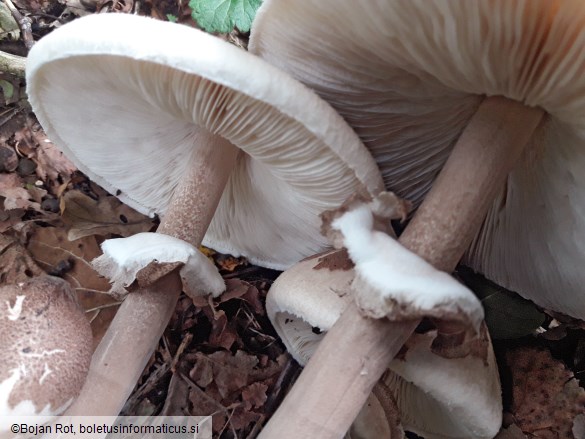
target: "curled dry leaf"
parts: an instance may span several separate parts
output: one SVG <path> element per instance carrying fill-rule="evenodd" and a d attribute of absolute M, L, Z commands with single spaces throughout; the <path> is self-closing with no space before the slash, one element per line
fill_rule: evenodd
<path fill-rule="evenodd" d="M 94 337 L 94 343 L 97 344 L 105 332 L 116 312 L 115 301 L 108 294 L 110 287 L 109 282 L 95 272 L 89 262 L 101 253 L 95 237 L 89 236 L 73 241 L 68 240 L 64 228 L 45 227 L 36 229 L 30 239 L 27 248 L 39 265 L 48 272 L 54 269 L 63 261 L 68 261 L 71 265 L 71 269 L 63 274 L 63 278 L 68 281 L 76 292 L 83 308 L 92 313 L 88 316 L 92 321 L 92 329 Z"/>
<path fill-rule="evenodd" d="M 4 210 L 0 209 L 0 233 L 3 233 L 21 223 L 23 215 L 27 212 L 23 209 Z"/>
<path fill-rule="evenodd" d="M 244 408 L 248 410 L 261 407 L 267 400 L 267 395 L 268 385 L 264 383 L 260 382 L 255 382 L 243 389 L 242 393 L 242 397 L 244 404 Z"/>
<path fill-rule="evenodd" d="M 65 193 L 61 200 L 63 221 L 69 226 L 68 239 L 73 240 L 93 235 L 104 235 L 114 234 L 126 237 L 139 233 L 149 231 L 153 225 L 153 220 L 123 204 L 116 198 L 112 196 L 101 196 L 97 201 L 78 191 L 73 190 Z"/>
<path fill-rule="evenodd" d="M 3 206 L 4 210 L 8 211 L 18 209 L 31 209 L 39 212 L 43 212 L 40 205 L 41 197 L 47 193 L 37 188 L 31 187 L 32 190 L 27 190 L 25 183 L 17 174 L 11 173 L 9 174 L 0 174 L 0 199 L 4 197 Z"/>
<path fill-rule="evenodd" d="M 575 418 L 585 412 L 585 389 L 580 387 L 572 372 L 565 367 L 563 363 L 553 358 L 548 351 L 531 348 L 520 348 L 507 352 L 506 359 L 512 373 L 513 387 L 513 401 L 511 410 L 516 424 L 522 431 L 531 437 L 537 437 L 561 439 L 583 439 L 574 437 L 572 432 Z"/>
<path fill-rule="evenodd" d="M 27 126 L 16 132 L 14 138 L 15 138 L 17 150 L 35 162 L 37 166 L 36 169 L 37 176 L 42 180 L 50 187 L 57 187 L 59 178 L 63 181 L 72 174 L 77 169 L 69 159 L 49 140 L 37 121 L 29 117 Z"/>
<path fill-rule="evenodd" d="M 42 269 L 38 266 L 24 247 L 15 239 L 6 235 L 0 234 L 0 284 L 15 284 L 27 281 L 31 278 L 45 274 Z"/>
<path fill-rule="evenodd" d="M 279 356 L 276 361 L 260 358 L 238 350 L 234 355 L 228 351 L 219 351 L 209 355 L 198 352 L 190 355 L 190 360 L 195 360 L 195 364 L 189 373 L 190 378 L 195 385 L 191 390 L 192 415 L 215 415 L 213 422 L 214 433 L 218 433 L 228 422 L 230 428 L 239 432 L 238 437 L 245 437 L 253 425 L 266 416 L 266 402 L 286 362 L 286 355 Z"/>

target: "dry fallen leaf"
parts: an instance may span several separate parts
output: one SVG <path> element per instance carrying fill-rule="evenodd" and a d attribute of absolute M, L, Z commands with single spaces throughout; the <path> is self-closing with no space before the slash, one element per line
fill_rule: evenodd
<path fill-rule="evenodd" d="M 218 347 L 229 350 L 238 338 L 237 332 L 233 326 L 233 323 L 228 322 L 228 318 L 223 310 L 217 310 L 211 315 L 207 315 L 212 324 L 212 329 L 209 338 L 209 344 L 214 347 Z M 204 308 L 204 313 L 205 312 L 211 308 Z"/>
<path fill-rule="evenodd" d="M 512 425 L 506 428 L 502 428 L 498 434 L 494 439 L 527 439 L 526 436 L 519 427 L 515 425 Z"/>
<path fill-rule="evenodd" d="M 12 284 L 26 281 L 35 276 L 39 276 L 45 274 L 42 269 L 38 266 L 23 246 L 15 238 L 0 234 L 0 284 Z"/>
<path fill-rule="evenodd" d="M 15 133 L 14 137 L 17 149 L 20 153 L 24 154 L 36 163 L 36 173 L 38 177 L 50 186 L 56 185 L 59 178 L 63 179 L 68 177 L 77 169 L 69 159 L 50 141 L 38 123 L 33 119 L 29 119 L 27 125 Z"/>
<path fill-rule="evenodd" d="M 261 407 L 267 400 L 267 395 L 268 385 L 264 383 L 260 382 L 255 382 L 243 389 L 242 394 L 242 399 L 244 403 L 244 408 L 248 410 Z"/>
<path fill-rule="evenodd" d="M 6 174 L 0 173 L 0 197 L 4 197 L 3 208 L 8 211 L 16 209 L 30 209 L 41 212 L 40 201 L 45 191 L 38 190 L 30 191 L 26 189 L 24 181 L 15 173 Z M 35 190 L 39 188 L 31 188 Z"/>
<path fill-rule="evenodd" d="M 83 308 L 92 312 L 88 316 L 92 321 L 92 328 L 94 336 L 94 343 L 98 343 L 105 332 L 115 313 L 115 300 L 108 295 L 110 287 L 108 280 L 102 277 L 91 268 L 90 261 L 101 254 L 98 244 L 93 236 L 89 236 L 73 241 L 68 240 L 64 229 L 52 227 L 40 227 L 35 230 L 28 243 L 28 249 L 37 263 L 49 273 L 65 263 L 70 265 L 70 269 L 62 273 L 62 277 L 70 283 L 76 292 Z"/>
<path fill-rule="evenodd" d="M 513 402 L 511 410 L 515 423 L 526 434 L 541 438 L 570 439 L 575 439 L 572 432 L 573 424 L 576 416 L 585 413 L 585 389 L 580 387 L 572 372 L 565 367 L 563 363 L 553 358 L 549 351 L 532 348 L 518 348 L 507 353 L 506 358 L 512 374 L 513 386 Z"/>
<path fill-rule="evenodd" d="M 112 196 L 101 197 L 96 201 L 80 192 L 73 190 L 65 193 L 61 199 L 63 220 L 69 228 L 68 236 L 70 240 L 78 239 L 86 236 L 115 234 L 127 237 L 137 233 L 149 231 L 153 225 L 153 220 L 123 204 L 116 198 Z"/>
<path fill-rule="evenodd" d="M 26 210 L 22 209 L 4 210 L 0 209 L 0 233 L 4 233 L 18 224 L 22 223 L 22 218 L 26 212 Z"/>

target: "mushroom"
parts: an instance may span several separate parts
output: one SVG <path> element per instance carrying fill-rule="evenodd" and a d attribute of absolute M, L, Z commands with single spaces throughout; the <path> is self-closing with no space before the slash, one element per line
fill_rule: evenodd
<path fill-rule="evenodd" d="M 89 368 L 93 345 L 92 333 L 89 322 L 68 283 L 62 279 L 50 276 L 34 277 L 23 283 L 0 286 L 0 350 L 2 354 L 0 361 L 0 416 L 49 416 L 61 414 L 76 398 L 82 387 Z M 6 432 L 4 423 L 0 423 L 0 433 Z"/>
<path fill-rule="evenodd" d="M 438 333 L 436 329 L 412 335 L 406 343 L 401 356 L 393 360 L 378 385 L 387 390 L 398 406 L 402 426 L 428 439 L 439 438 L 492 438 L 499 430 L 502 420 L 502 406 L 497 365 L 491 345 L 488 340 L 485 360 L 476 355 L 446 357 L 432 347 Z M 269 290 L 266 300 L 267 315 L 288 350 L 301 365 L 305 365 L 316 349 L 318 344 L 359 290 L 350 288 L 355 276 L 352 265 L 345 252 L 335 251 L 305 259 L 280 275 Z M 387 414 L 369 405 L 365 405 L 349 432 L 358 437 L 397 437 L 392 435 L 368 434 L 372 429 L 388 427 L 388 419 L 394 421 L 393 413 Z M 375 258 L 392 272 L 383 278 L 395 288 L 394 280 L 402 278 L 404 273 L 396 273 L 396 259 L 403 257 L 404 249 L 391 255 L 390 261 L 380 254 Z M 435 270 L 434 277 L 443 278 L 443 287 L 461 288 L 453 278 Z M 481 313 L 481 307 L 467 290 L 468 303 L 474 303 L 473 313 Z M 432 278 L 428 273 L 411 281 L 429 283 Z M 480 335 L 489 339 L 484 325 Z M 370 401 L 377 402 L 376 393 L 369 396 Z M 408 305 L 407 298 L 401 297 L 401 304 Z M 436 313 L 436 309 L 431 304 L 427 310 Z M 412 271 L 413 265 L 400 264 Z M 369 415 L 368 424 L 360 421 Z M 410 291 L 415 294 L 423 292 L 415 289 Z M 433 289 L 426 287 L 425 292 Z"/>
<path fill-rule="evenodd" d="M 584 247 L 579 237 L 585 229 L 582 197 L 584 154 L 579 152 L 583 145 L 585 104 L 581 67 L 585 58 L 585 8 L 580 0 L 556 1 L 539 0 L 493 1 L 440 0 L 431 2 L 403 0 L 375 1 L 356 9 L 353 1 L 267 1 L 263 5 L 252 28 L 250 50 L 306 83 L 335 107 L 356 131 L 377 160 L 385 179 L 386 187 L 420 207 L 399 241 L 441 270 L 451 272 L 466 251 L 464 261 L 493 280 L 547 308 L 585 319 L 585 296 L 582 291 Z M 380 350 L 389 348 L 381 332 L 390 326 L 361 322 L 350 331 L 365 330 L 352 372 L 317 388 L 310 373 L 329 375 L 338 356 L 319 355 L 319 351 L 342 354 L 336 342 L 349 333 L 341 327 L 359 319 L 357 307 L 351 305 L 326 337 L 288 399 L 314 388 L 333 398 L 342 394 L 330 391 L 329 386 L 345 389 L 355 382 L 355 391 L 343 393 L 351 408 L 342 403 L 328 413 L 303 405 L 311 421 L 290 415 L 291 405 L 286 422 L 274 426 L 288 432 L 287 425 L 313 426 L 346 421 L 358 409 L 374 380 L 353 380 L 361 372 L 359 355 L 380 355 L 372 346 L 379 342 Z M 381 375 L 385 360 L 368 375 Z M 403 337 L 397 337 L 395 344 L 400 345 L 409 332 L 402 327 Z M 317 431 L 302 431 L 304 435 L 320 436 Z"/>
<path fill-rule="evenodd" d="M 419 206 L 445 163 L 457 140 L 487 96 L 501 96 L 530 108 L 540 108 L 547 114 L 530 140 L 516 166 L 498 188 L 486 218 L 463 261 L 496 282 L 547 308 L 585 320 L 585 272 L 580 268 L 585 258 L 583 243 L 574 237 L 585 231 L 583 199 L 585 156 L 583 152 L 585 121 L 585 96 L 580 92 L 585 81 L 580 68 L 585 59 L 585 6 L 577 0 L 559 2 L 544 0 L 487 1 L 441 0 L 432 2 L 403 0 L 375 1 L 357 9 L 352 1 L 323 1 L 301 0 L 294 2 L 267 0 L 260 9 L 252 30 L 250 50 L 286 71 L 313 89 L 339 112 L 355 130 L 376 159 L 388 189 Z M 307 39 L 327 43 L 306 45 Z"/>
<path fill-rule="evenodd" d="M 272 267 L 284 267 L 328 245 L 319 232 L 319 213 L 340 203 L 356 189 L 376 194 L 384 186 L 373 159 L 341 117 L 304 86 L 263 61 L 219 39 L 189 27 L 131 15 L 99 14 L 72 21 L 39 41 L 31 51 L 27 66 L 28 91 L 33 109 L 48 135 L 83 172 L 129 205 L 144 213 L 163 215 L 158 233 L 185 241 L 191 248 L 161 262 L 165 244 L 157 245 L 149 265 L 145 257 L 136 271 L 135 262 L 121 255 L 128 240 L 104 246 L 105 256 L 97 264 L 109 275 L 121 274 L 113 282 L 142 290 L 128 295 L 95 353 L 85 388 L 68 414 L 117 414 L 141 373 L 171 315 L 181 288 L 188 289 L 175 274 L 188 254 L 193 254 L 206 233 L 205 243 L 217 249 L 247 256 L 251 261 Z M 218 285 L 208 276 L 208 285 Z"/>

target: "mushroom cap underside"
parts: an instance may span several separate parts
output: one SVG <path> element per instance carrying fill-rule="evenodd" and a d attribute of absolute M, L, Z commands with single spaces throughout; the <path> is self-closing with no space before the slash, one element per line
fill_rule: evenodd
<path fill-rule="evenodd" d="M 27 66 L 28 93 L 35 113 L 50 138 L 88 176 L 135 209 L 148 214 L 164 214 L 174 190 L 196 154 L 195 140 L 200 129 L 222 136 L 242 150 L 203 243 L 224 252 L 247 256 L 252 262 L 274 268 L 283 268 L 326 246 L 326 239 L 319 234 L 319 212 L 339 204 L 356 190 L 379 191 L 383 185 L 375 163 L 356 135 L 336 112 L 307 88 L 267 63 L 215 37 L 185 26 L 124 14 L 101 14 L 81 18 L 58 29 L 37 43 L 29 55 Z"/>
<path fill-rule="evenodd" d="M 436 330 L 421 334 L 413 334 L 403 348 L 401 356 L 393 360 L 389 369 L 382 379 L 398 405 L 402 422 L 404 428 L 432 439 L 459 438 L 488 439 L 495 436 L 501 425 L 502 407 L 497 366 L 491 345 L 488 340 L 487 356 L 483 359 L 473 355 L 457 358 L 445 358 L 434 353 L 431 346 L 436 335 Z M 306 364 L 326 332 L 331 328 L 353 296 L 350 285 L 354 277 L 354 271 L 346 268 L 332 268 L 327 259 L 330 253 L 301 261 L 280 275 L 269 291 L 266 302 L 267 314 L 290 354 L 302 365 Z"/>
<path fill-rule="evenodd" d="M 523 295 L 542 306 L 585 319 L 585 272 L 580 268 L 585 260 L 585 77 L 585 7 L 581 1 L 515 0 L 482 1 L 448 0 L 378 0 L 356 8 L 352 1 L 314 0 L 285 1 L 267 0 L 260 9 L 252 29 L 250 51 L 281 68 L 313 89 L 336 109 L 356 131 L 375 158 L 381 170 L 387 189 L 419 205 L 445 162 L 454 144 L 485 96 L 504 96 L 545 110 L 547 115 L 535 133 L 517 167 L 509 176 L 465 259 L 466 263 L 496 282 Z"/>

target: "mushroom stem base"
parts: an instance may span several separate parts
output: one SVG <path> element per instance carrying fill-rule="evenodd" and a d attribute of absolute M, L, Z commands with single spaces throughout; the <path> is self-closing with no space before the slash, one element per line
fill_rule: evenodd
<path fill-rule="evenodd" d="M 451 272 L 477 232 L 497 193 L 542 119 L 543 111 L 500 97 L 491 97 L 484 100 L 457 142 L 448 160 L 428 195 L 400 239 L 402 244 L 442 270 Z M 330 439 L 342 438 L 361 409 L 376 382 L 387 368 L 390 362 L 418 325 L 418 320 L 404 323 L 371 320 L 362 316 L 355 304 L 351 304 L 327 334 L 292 389 L 259 437 L 263 439 L 291 439 L 300 437 Z"/>
<path fill-rule="evenodd" d="M 93 355 L 88 377 L 80 395 L 65 414 L 70 415 L 114 416 L 119 413 L 139 378 L 172 315 L 182 287 L 179 275 L 174 271 L 146 289 L 129 294 L 120 307 L 115 317 Z M 199 246 L 215 211 L 237 157 L 238 149 L 226 140 L 206 132 L 200 132 L 197 140 L 198 146 L 189 174 L 175 191 L 168 210 L 157 231 L 186 241 L 195 246 Z"/>

